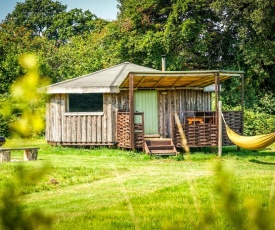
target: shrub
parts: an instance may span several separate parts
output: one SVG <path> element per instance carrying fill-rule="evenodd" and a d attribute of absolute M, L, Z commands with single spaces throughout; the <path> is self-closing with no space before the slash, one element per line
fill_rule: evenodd
<path fill-rule="evenodd" d="M 20 165 L 15 167 L 15 173 L 14 177 L 9 179 L 5 185 L 3 190 L 0 194 L 0 225 L 1 229 L 18 229 L 33 230 L 38 228 L 43 229 L 49 229 L 52 222 L 52 217 L 46 214 L 39 209 L 28 211 L 24 208 L 24 201 L 23 197 L 24 191 L 29 188 L 27 187 L 34 186 L 38 179 L 46 172 L 46 167 L 29 172 L 27 168 Z"/>
<path fill-rule="evenodd" d="M 257 104 L 254 109 L 255 111 L 267 113 L 273 115 L 275 115 L 275 94 L 271 92 L 267 92 L 263 94 L 262 94 L 259 99 Z"/>
<path fill-rule="evenodd" d="M 266 113 L 254 112 L 250 110 L 246 110 L 244 116 L 244 134 L 249 136 L 254 135 L 265 134 L 275 132 L 275 115 L 270 115 Z"/>

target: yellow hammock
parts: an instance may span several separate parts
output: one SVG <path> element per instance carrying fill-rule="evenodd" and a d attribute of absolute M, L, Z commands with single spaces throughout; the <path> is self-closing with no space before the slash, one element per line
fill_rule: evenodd
<path fill-rule="evenodd" d="M 275 143 L 275 133 L 266 134 L 266 135 L 246 136 L 242 136 L 236 133 L 226 125 L 226 131 L 229 139 L 236 145 L 242 148 L 249 150 L 260 150 L 265 148 L 272 144 L 274 141 Z"/>
<path fill-rule="evenodd" d="M 242 136 L 238 134 L 228 127 L 228 126 L 225 121 L 223 114 L 222 113 L 222 117 L 226 127 L 226 130 L 228 138 L 236 145 L 242 148 L 249 150 L 260 150 L 265 148 L 275 142 L 275 132 L 273 133 L 263 135 L 249 136 Z"/>

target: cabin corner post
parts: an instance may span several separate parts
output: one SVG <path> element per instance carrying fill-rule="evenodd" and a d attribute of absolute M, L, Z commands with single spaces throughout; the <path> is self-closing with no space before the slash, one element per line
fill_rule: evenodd
<path fill-rule="evenodd" d="M 220 76 L 219 72 L 216 72 L 215 75 L 215 107 L 216 117 L 216 121 L 218 121 L 218 112 L 219 108 L 220 94 Z M 218 124 L 217 122 L 216 124 Z"/>
<path fill-rule="evenodd" d="M 218 71 L 217 75 L 218 87 L 218 101 L 220 101 L 220 92 L 221 88 L 220 83 L 220 74 Z"/>
<path fill-rule="evenodd" d="M 129 109 L 130 131 L 130 148 L 133 149 L 134 147 L 134 97 L 133 80 L 133 76 L 131 73 L 129 76 Z"/>

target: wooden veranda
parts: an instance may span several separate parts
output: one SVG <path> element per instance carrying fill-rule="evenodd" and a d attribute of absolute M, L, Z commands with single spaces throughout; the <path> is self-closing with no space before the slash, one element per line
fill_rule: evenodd
<path fill-rule="evenodd" d="M 241 111 L 223 111 L 226 122 L 238 133 L 243 134 L 244 92 L 243 94 L 244 84 L 243 72 L 239 71 L 201 71 L 169 72 L 168 71 L 156 73 L 130 73 L 121 86 L 121 90 L 127 90 L 129 95 L 129 111 L 118 111 L 117 116 L 117 134 L 116 132 L 118 146 L 123 148 L 140 149 L 144 150 L 147 136 L 144 131 L 146 127 L 145 120 L 146 113 L 139 111 L 135 111 L 135 101 L 134 99 L 136 90 L 154 90 L 158 91 L 158 118 L 159 125 L 156 137 L 163 138 L 170 138 L 178 149 L 182 147 L 178 126 L 176 125 L 174 116 L 176 112 L 179 117 L 189 145 L 191 147 L 211 147 L 218 146 L 218 102 L 220 99 L 221 82 L 233 77 L 241 77 Z M 203 101 L 202 103 L 199 98 L 188 98 L 184 92 L 185 97 L 181 98 L 179 91 L 192 92 L 198 90 L 203 90 L 203 88 L 213 84 L 215 96 L 214 105 L 212 105 L 211 94 L 206 96 L 208 100 L 204 100 L 205 96 L 201 97 Z M 223 146 L 232 145 L 223 128 L 222 141 Z M 182 101 L 191 101 L 189 108 Z M 135 116 L 143 117 L 137 122 Z M 166 126 L 166 132 L 162 131 Z M 163 100 L 164 95 L 167 99 Z M 202 94 L 206 93 L 198 91 Z M 163 107 L 165 111 L 161 111 Z M 163 105 L 168 100 L 167 104 Z M 212 106 L 215 109 L 211 110 Z M 203 104 L 200 106 L 197 104 Z"/>

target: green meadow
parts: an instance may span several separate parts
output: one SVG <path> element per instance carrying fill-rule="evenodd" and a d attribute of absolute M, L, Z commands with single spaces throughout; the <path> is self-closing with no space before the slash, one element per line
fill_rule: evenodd
<path fill-rule="evenodd" d="M 17 204 L 20 208 L 23 217 L 38 209 L 51 220 L 51 225 L 44 228 L 51 229 L 175 229 L 274 229 L 275 225 L 274 220 L 275 160 L 275 143 L 269 148 L 262 151 L 237 151 L 235 147 L 224 148 L 222 157 L 218 158 L 210 149 L 193 149 L 191 154 L 172 157 L 152 157 L 142 153 L 124 150 L 107 148 L 95 148 L 91 149 L 58 147 L 49 146 L 44 140 L 40 139 L 22 141 L 13 139 L 7 141 L 3 147 L 39 146 L 38 161 L 23 162 L 23 151 L 12 151 L 12 162 L 0 164 L 1 213 L 5 212 L 4 198 L 10 196 L 13 200 L 13 191 L 21 191 L 16 194 Z M 29 178 L 35 183 L 21 184 Z M 43 224 L 37 229 L 44 229 Z"/>

